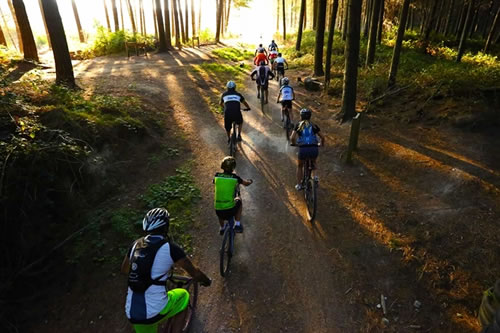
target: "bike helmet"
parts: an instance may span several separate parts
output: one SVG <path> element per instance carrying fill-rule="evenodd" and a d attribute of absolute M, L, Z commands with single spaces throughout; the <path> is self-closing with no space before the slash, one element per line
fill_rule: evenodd
<path fill-rule="evenodd" d="M 225 170 L 223 171 L 231 172 L 235 169 L 236 165 L 236 160 L 234 157 L 230 156 L 226 156 L 223 160 L 221 164 L 221 169 Z"/>
<path fill-rule="evenodd" d="M 169 222 L 169 214 L 167 210 L 163 208 L 154 208 L 147 213 L 143 220 L 143 231 L 152 231 L 161 227 L 166 226 L 168 230 Z"/>
<path fill-rule="evenodd" d="M 278 53 L 278 56 L 281 57 L 282 57 L 282 53 Z"/>
<path fill-rule="evenodd" d="M 289 83 L 289 79 L 286 77 L 284 77 L 281 82 L 282 82 L 282 85 L 288 85 Z"/>
<path fill-rule="evenodd" d="M 261 60 L 259 63 L 260 66 L 266 66 L 266 65 L 265 61 Z"/>
<path fill-rule="evenodd" d="M 312 114 L 311 110 L 307 108 L 304 108 L 300 110 L 300 115 L 302 120 L 308 120 L 310 119 Z"/>
<path fill-rule="evenodd" d="M 235 89 L 236 87 L 236 85 L 234 81 L 230 80 L 229 82 L 228 80 L 226 87 L 229 89 Z"/>

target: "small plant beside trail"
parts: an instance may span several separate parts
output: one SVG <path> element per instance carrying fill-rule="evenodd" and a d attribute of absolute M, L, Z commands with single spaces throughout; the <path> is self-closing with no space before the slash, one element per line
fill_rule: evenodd
<path fill-rule="evenodd" d="M 231 47 L 226 47 L 228 48 L 222 48 L 211 51 L 213 52 L 211 53 L 222 59 L 238 62 L 250 59 L 254 56 L 253 55 L 252 53 L 246 50 L 243 50 Z"/>

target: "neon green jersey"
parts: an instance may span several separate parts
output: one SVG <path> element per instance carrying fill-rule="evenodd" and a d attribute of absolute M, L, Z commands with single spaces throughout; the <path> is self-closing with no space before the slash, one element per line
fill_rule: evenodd
<path fill-rule="evenodd" d="M 238 176 L 234 174 L 220 173 L 216 173 L 214 180 L 215 187 L 215 191 L 214 202 L 216 210 L 225 210 L 233 208 L 236 205 L 234 200 L 236 192 L 237 186 L 244 181 Z"/>

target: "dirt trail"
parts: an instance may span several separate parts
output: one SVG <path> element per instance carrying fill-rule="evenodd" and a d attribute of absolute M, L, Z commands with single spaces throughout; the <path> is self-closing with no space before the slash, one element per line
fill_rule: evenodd
<path fill-rule="evenodd" d="M 320 152 L 320 180 L 318 217 L 314 225 L 306 222 L 303 197 L 293 189 L 295 170 L 295 149 L 288 146 L 280 126 L 276 82 L 271 84 L 270 99 L 265 116 L 260 112 L 253 81 L 240 90 L 250 103 L 253 110 L 244 114 L 245 124 L 242 143 L 237 153 L 237 174 L 254 180 L 253 186 L 242 188 L 245 232 L 236 238 L 236 252 L 230 278 L 222 279 L 218 273 L 218 250 L 221 240 L 212 206 L 213 192 L 212 178 L 227 150 L 221 117 L 212 113 L 199 94 L 208 92 L 206 83 L 195 78 L 189 70 L 190 65 L 210 60 L 210 48 L 200 50 L 188 49 L 170 54 L 131 59 L 112 57 L 83 62 L 78 67 L 78 78 L 86 86 L 114 94 L 128 90 L 164 110 L 166 118 L 178 128 L 170 133 L 185 138 L 194 159 L 194 169 L 203 197 L 194 235 L 194 261 L 215 280 L 210 288 L 202 289 L 193 332 L 414 332 L 410 325 L 420 325 L 428 332 L 473 332 L 477 327 L 472 320 L 471 304 L 477 303 L 480 295 L 461 294 L 457 289 L 467 283 L 474 284 L 476 292 L 484 287 L 468 271 L 466 262 L 446 262 L 454 251 L 473 251 L 471 242 L 485 242 L 480 234 L 471 239 L 462 236 L 472 230 L 462 230 L 471 220 L 486 224 L 498 218 L 498 188 L 500 184 L 497 159 L 489 158 L 499 147 L 476 136 L 459 138 L 448 133 L 420 127 L 411 129 L 393 128 L 377 119 L 371 120 L 361 143 L 362 152 L 356 165 L 347 167 L 339 162 L 340 153 L 345 145 L 348 129 L 337 125 L 325 105 L 317 105 L 313 97 L 298 88 L 298 101 L 316 109 L 315 117 L 328 138 L 327 147 Z M 106 332 L 131 332 L 123 315 L 124 284 L 119 277 L 112 277 L 82 300 L 90 302 L 104 292 L 108 296 L 99 304 L 78 313 L 78 305 L 70 305 L 37 331 L 60 331 L 71 321 L 83 331 Z M 382 293 L 388 297 L 390 326 L 383 328 L 380 323 L 383 314 L 376 307 Z M 430 282 L 436 273 L 450 286 L 432 286 Z M 214 78 L 208 83 L 221 90 L 223 84 Z M 455 221 L 456 234 L 449 234 L 453 227 L 438 226 Z M 417 299 L 424 305 L 420 311 L 415 311 L 413 304 Z M 438 242 L 429 232 L 442 233 L 442 242 Z M 489 249 L 472 257 L 491 255 Z M 493 268 L 485 277 L 493 279 L 495 272 Z M 408 229 L 423 238 L 406 233 Z M 64 311 L 74 314 L 65 319 Z M 497 245 L 488 243 L 494 252 Z M 461 310 L 460 318 L 452 315 Z M 444 271 L 436 263 L 444 263 Z"/>

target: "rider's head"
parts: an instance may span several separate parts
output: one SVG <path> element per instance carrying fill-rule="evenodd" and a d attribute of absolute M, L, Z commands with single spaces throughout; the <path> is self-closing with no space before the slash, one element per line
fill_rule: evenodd
<path fill-rule="evenodd" d="M 311 118 L 312 113 L 310 109 L 306 108 L 304 108 L 300 110 L 300 114 L 301 120 L 310 120 Z"/>
<path fill-rule="evenodd" d="M 282 80 L 282 85 L 288 85 L 289 83 L 289 79 L 286 77 L 285 76 Z"/>
<path fill-rule="evenodd" d="M 260 61 L 259 64 L 261 66 L 266 66 L 266 65 L 265 61 Z"/>
<path fill-rule="evenodd" d="M 263 44 L 259 44 L 259 47 L 262 48 L 263 46 Z"/>
<path fill-rule="evenodd" d="M 164 234 L 168 233 L 169 225 L 169 214 L 167 210 L 163 208 L 155 208 L 147 212 L 143 220 L 143 230 L 149 233 L 158 234 Z"/>
<path fill-rule="evenodd" d="M 281 57 L 282 55 L 282 53 L 278 53 L 278 56 Z"/>
<path fill-rule="evenodd" d="M 272 39 L 272 43 L 275 43 L 274 39 L 273 41 Z"/>
<path fill-rule="evenodd" d="M 226 172 L 231 173 L 233 172 L 236 166 L 236 161 L 234 157 L 230 156 L 226 156 L 223 160 L 221 164 L 221 169 L 222 169 Z"/>
<path fill-rule="evenodd" d="M 236 87 L 236 85 L 234 81 L 230 80 L 229 82 L 228 80 L 226 87 L 231 90 L 234 90 Z"/>

